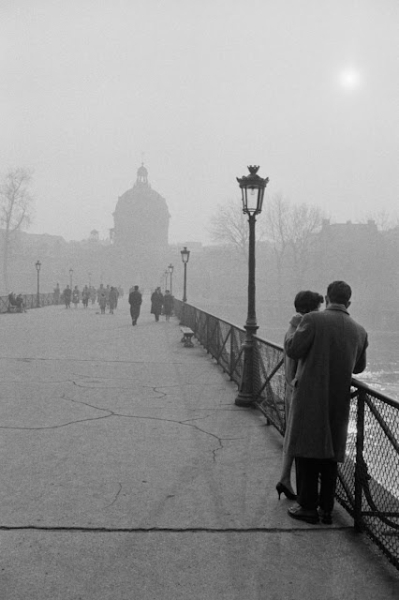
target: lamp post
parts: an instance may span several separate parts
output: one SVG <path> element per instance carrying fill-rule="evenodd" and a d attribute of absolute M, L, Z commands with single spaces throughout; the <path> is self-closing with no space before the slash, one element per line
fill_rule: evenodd
<path fill-rule="evenodd" d="M 69 271 L 70 279 L 70 288 L 72 291 L 72 282 L 73 270 L 71 267 Z"/>
<path fill-rule="evenodd" d="M 168 270 L 165 270 L 164 275 L 164 288 L 166 292 L 166 289 L 168 289 L 168 277 L 169 273 Z"/>
<path fill-rule="evenodd" d="M 256 317 L 255 302 L 255 229 L 256 215 L 260 214 L 262 208 L 264 192 L 269 178 L 262 179 L 257 173 L 259 166 L 248 166 L 250 174 L 237 179 L 242 192 L 243 213 L 248 215 L 249 229 L 248 283 L 248 305 L 247 318 L 245 326 L 246 334 L 243 346 L 243 371 L 238 394 L 235 401 L 236 405 L 242 407 L 250 407 L 253 402 L 254 352 L 254 336 L 258 328 Z"/>
<path fill-rule="evenodd" d="M 187 302 L 187 264 L 189 260 L 190 252 L 187 248 L 188 247 L 184 247 L 184 248 L 181 252 L 182 261 L 184 265 L 184 285 L 183 302 Z"/>
<path fill-rule="evenodd" d="M 169 264 L 168 269 L 170 277 L 170 292 L 172 296 L 173 294 L 172 278 L 173 274 L 174 266 L 171 264 Z"/>
<path fill-rule="evenodd" d="M 40 275 L 41 263 L 39 260 L 35 263 L 35 267 L 37 272 L 37 306 L 39 309 L 40 305 Z"/>

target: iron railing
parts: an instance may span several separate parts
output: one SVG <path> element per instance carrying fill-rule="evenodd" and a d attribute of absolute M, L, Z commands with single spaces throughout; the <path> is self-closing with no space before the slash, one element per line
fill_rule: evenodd
<path fill-rule="evenodd" d="M 340 465 L 336 496 L 338 501 L 354 519 L 354 525 L 357 530 L 366 532 L 383 551 L 394 565 L 399 569 L 399 402 L 369 387 L 353 377 L 346 460 Z M 245 336 L 245 330 L 191 305 L 175 300 L 175 311 L 182 324 L 191 328 L 196 338 L 212 356 L 233 381 L 239 384 L 243 366 L 242 344 Z M 255 335 L 254 360 L 254 374 L 255 403 L 265 416 L 268 424 L 272 424 L 283 436 L 285 431 L 285 385 L 283 348 Z"/>
<path fill-rule="evenodd" d="M 38 308 L 37 294 L 22 294 L 24 306 L 27 309 Z M 54 293 L 39 293 L 39 307 L 42 307 L 54 304 Z M 8 296 L 0 296 L 0 313 L 5 313 L 10 312 L 10 308 Z"/>

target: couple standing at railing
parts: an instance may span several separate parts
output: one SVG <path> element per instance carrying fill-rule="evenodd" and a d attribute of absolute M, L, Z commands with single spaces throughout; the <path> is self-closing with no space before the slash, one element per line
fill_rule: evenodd
<path fill-rule="evenodd" d="M 279 497 L 283 493 L 291 500 L 297 499 L 298 504 L 288 509 L 288 513 L 292 518 L 316 524 L 321 516 L 322 523 L 331 524 L 337 476 L 338 462 L 344 462 L 350 406 L 350 387 L 352 374 L 362 372 L 366 366 L 367 332 L 349 316 L 351 289 L 344 281 L 335 281 L 327 287 L 326 310 L 318 312 L 324 298 L 316 292 L 304 291 L 298 293 L 294 303 L 297 313 L 291 320 L 284 342 L 286 378 L 286 427 L 281 478 L 276 487 Z M 290 474 L 295 458 L 297 494 L 292 489 Z"/>

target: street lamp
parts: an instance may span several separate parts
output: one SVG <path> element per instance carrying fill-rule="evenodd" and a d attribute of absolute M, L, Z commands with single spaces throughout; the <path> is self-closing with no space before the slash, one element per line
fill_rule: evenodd
<path fill-rule="evenodd" d="M 172 280 L 173 273 L 174 267 L 172 264 L 169 264 L 168 269 L 170 276 L 170 291 L 171 295 L 173 295 Z"/>
<path fill-rule="evenodd" d="M 165 270 L 164 275 L 164 280 L 165 292 L 166 290 L 167 288 L 168 290 L 168 277 L 169 273 L 168 270 Z"/>
<path fill-rule="evenodd" d="M 255 230 L 256 215 L 261 213 L 264 194 L 269 178 L 262 179 L 257 173 L 259 166 L 248 166 L 250 174 L 237 179 L 242 192 L 243 213 L 248 215 L 249 229 L 248 285 L 248 305 L 247 318 L 245 326 L 246 334 L 243 346 L 243 367 L 242 376 L 237 397 L 236 396 L 235 405 L 243 407 L 250 407 L 253 402 L 254 352 L 254 341 L 253 337 L 258 329 L 256 317 L 255 302 Z"/>
<path fill-rule="evenodd" d="M 187 302 L 187 264 L 189 260 L 190 252 L 185 246 L 183 250 L 181 250 L 181 255 L 184 266 L 184 285 L 183 302 Z"/>
<path fill-rule="evenodd" d="M 40 305 L 40 275 L 41 263 L 39 260 L 35 263 L 35 267 L 37 272 L 37 306 L 39 309 Z"/>
<path fill-rule="evenodd" d="M 71 267 L 69 271 L 70 279 L 70 288 L 72 291 L 72 282 L 73 270 Z"/>

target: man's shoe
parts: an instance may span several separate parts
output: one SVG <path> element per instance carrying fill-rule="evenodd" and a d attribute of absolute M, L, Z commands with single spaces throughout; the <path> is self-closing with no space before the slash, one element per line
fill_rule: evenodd
<path fill-rule="evenodd" d="M 295 505 L 297 506 L 290 507 L 287 512 L 288 512 L 289 516 L 297 520 L 300 520 L 312 524 L 317 524 L 319 521 L 319 516 L 317 510 L 307 510 L 303 508 L 299 505 Z"/>
<path fill-rule="evenodd" d="M 321 510 L 320 513 L 321 520 L 323 524 L 331 525 L 332 523 L 332 513 L 329 511 L 325 511 Z"/>

